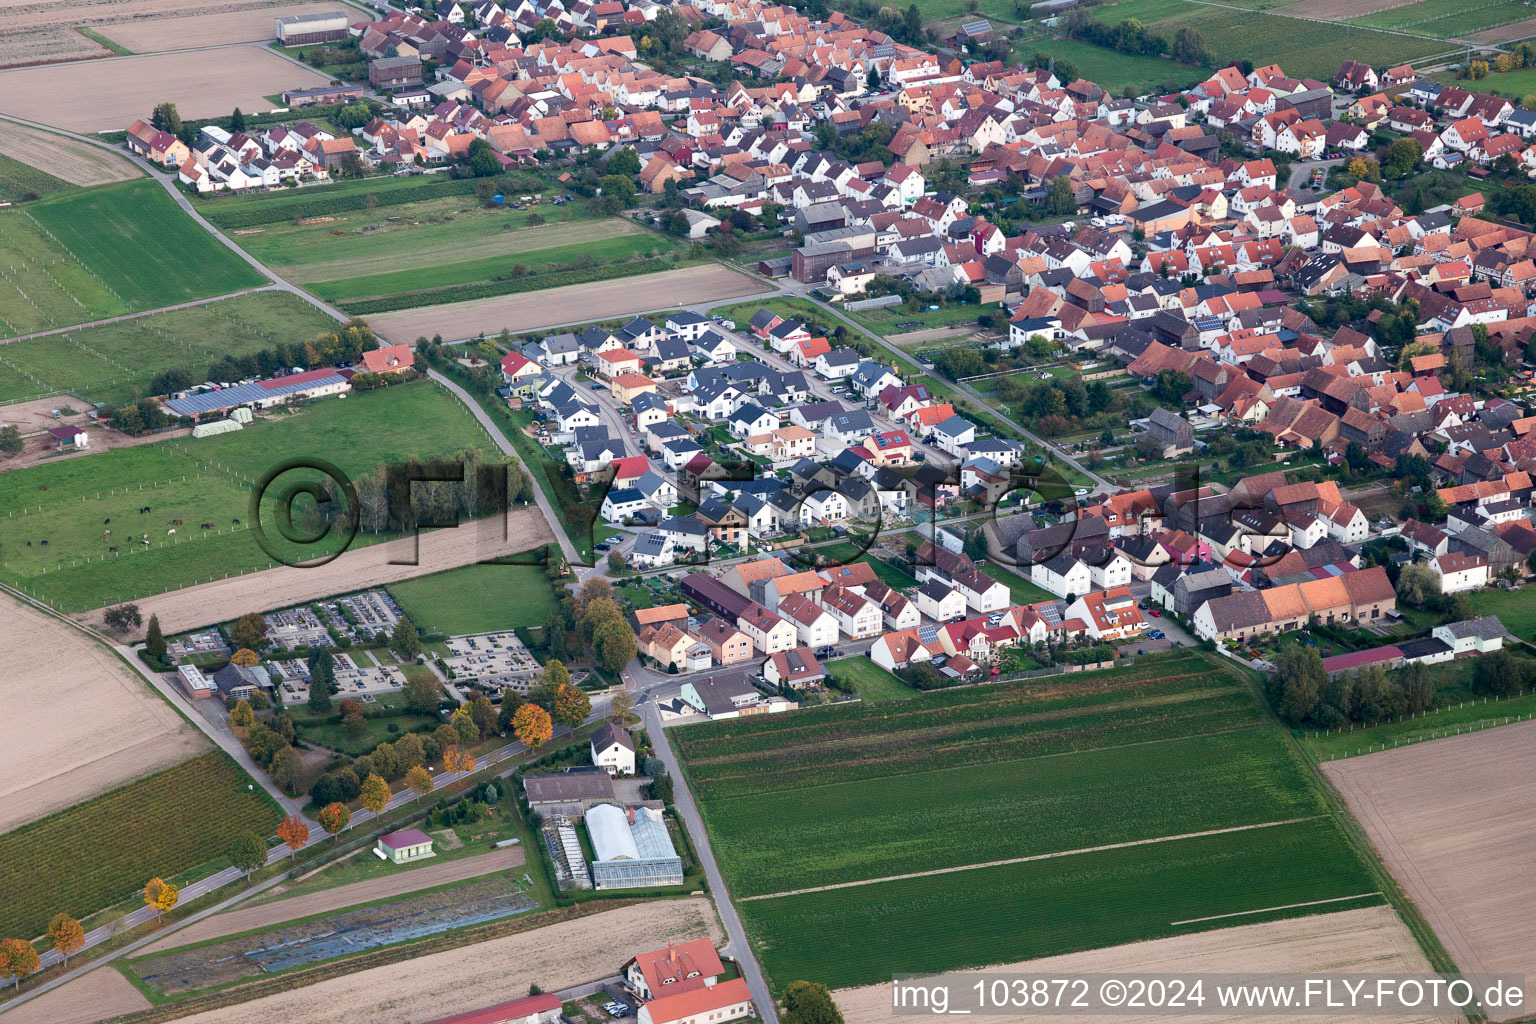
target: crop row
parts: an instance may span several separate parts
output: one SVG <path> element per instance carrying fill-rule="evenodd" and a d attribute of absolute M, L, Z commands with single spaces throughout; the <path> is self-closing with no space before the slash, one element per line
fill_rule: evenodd
<path fill-rule="evenodd" d="M 1327 809 L 1276 729 L 1262 728 L 936 771 L 890 779 L 877 778 L 728 799 L 706 792 L 700 805 L 733 894 L 752 895 L 1155 838 L 1322 814 Z"/>
<path fill-rule="evenodd" d="M 1150 939 L 1380 903 L 1380 897 L 1252 914 L 1246 912 L 1373 893 L 1377 885 L 1331 820 L 1316 821 L 842 889 L 738 904 L 754 947 L 774 989 L 800 978 L 813 978 L 833 988 L 881 983 L 900 973 L 926 974 L 1003 964 Z M 1174 923 L 1235 912 L 1246 916 L 1186 924 Z"/>
<path fill-rule="evenodd" d="M 80 918 L 128 897 L 153 876 L 169 877 L 223 854 L 233 836 L 250 831 L 268 837 L 282 814 L 264 790 L 248 788 L 249 778 L 223 753 L 209 752 L 0 837 L 0 891 L 7 894 L 0 906 L 0 935 L 33 937 L 42 933 L 52 915 L 62 910 Z"/>

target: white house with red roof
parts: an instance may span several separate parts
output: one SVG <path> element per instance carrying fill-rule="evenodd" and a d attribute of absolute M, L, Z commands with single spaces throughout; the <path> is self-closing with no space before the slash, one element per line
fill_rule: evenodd
<path fill-rule="evenodd" d="M 408 829 L 381 835 L 376 842 L 375 853 L 382 859 L 398 864 L 428 858 L 435 856 L 432 837 L 419 829 Z"/>
<path fill-rule="evenodd" d="M 362 354 L 363 367 L 366 372 L 380 375 L 410 372 L 414 369 L 414 356 L 410 344 L 400 344 L 367 351 Z"/>
<path fill-rule="evenodd" d="M 623 965 L 622 974 L 626 986 L 641 1002 L 648 1002 L 665 995 L 715 986 L 723 972 L 723 965 L 711 941 L 706 937 L 679 944 L 670 944 L 664 948 L 639 954 Z"/>
<path fill-rule="evenodd" d="M 1089 636 L 1097 640 L 1119 641 L 1140 635 L 1148 628 L 1136 601 L 1128 587 L 1121 586 L 1107 591 L 1090 592 L 1079 598 L 1065 610 L 1064 619 L 1078 619 L 1082 621 Z"/>
<path fill-rule="evenodd" d="M 745 980 L 738 978 L 706 988 L 669 994 L 642 1005 L 638 1013 L 638 1024 L 718 1024 L 752 1015 L 753 1003 Z"/>

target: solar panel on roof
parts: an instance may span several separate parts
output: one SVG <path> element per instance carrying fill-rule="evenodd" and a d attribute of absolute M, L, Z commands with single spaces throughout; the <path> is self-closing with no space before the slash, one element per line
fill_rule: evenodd
<path fill-rule="evenodd" d="M 1048 627 L 1053 628 L 1059 627 L 1063 622 L 1059 610 L 1053 601 L 1035 609 L 1037 612 L 1046 623 Z"/>
<path fill-rule="evenodd" d="M 925 645 L 934 642 L 938 639 L 938 634 L 937 627 L 931 624 L 919 625 L 918 632 L 919 641 Z"/>

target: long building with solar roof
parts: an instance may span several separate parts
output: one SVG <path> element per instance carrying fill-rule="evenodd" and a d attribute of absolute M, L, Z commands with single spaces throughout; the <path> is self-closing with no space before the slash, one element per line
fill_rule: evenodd
<path fill-rule="evenodd" d="M 262 409 L 287 403 L 297 398 L 317 398 L 345 393 L 351 389 L 348 377 L 332 369 L 317 369 L 227 388 L 189 393 L 161 402 L 173 415 L 196 418 L 225 413 L 237 407 L 246 406 Z"/>

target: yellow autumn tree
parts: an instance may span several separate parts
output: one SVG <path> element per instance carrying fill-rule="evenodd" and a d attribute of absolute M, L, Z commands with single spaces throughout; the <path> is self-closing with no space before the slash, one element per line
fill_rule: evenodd
<path fill-rule="evenodd" d="M 79 921 L 62 912 L 55 915 L 48 927 L 47 933 L 54 950 L 62 956 L 67 966 L 69 956 L 84 946 L 85 933 Z"/>
<path fill-rule="evenodd" d="M 259 658 L 257 654 L 248 648 L 239 648 L 231 657 L 231 663 L 238 666 L 247 667 L 255 667 L 259 662 Z"/>
<path fill-rule="evenodd" d="M 418 794 L 423 796 L 431 793 L 434 787 L 433 779 L 430 772 L 419 764 L 409 770 L 406 775 L 406 781 L 410 788 Z"/>
<path fill-rule="evenodd" d="M 362 784 L 360 792 L 360 801 L 365 808 L 376 814 L 381 813 L 387 805 L 392 795 L 389 785 L 386 780 L 376 773 L 370 773 Z"/>
<path fill-rule="evenodd" d="M 231 721 L 234 726 L 248 729 L 254 724 L 255 720 L 254 712 L 249 702 L 242 698 L 231 712 Z"/>
<path fill-rule="evenodd" d="M 513 735 L 531 749 L 535 749 L 549 740 L 552 734 L 552 721 L 547 711 L 535 704 L 529 703 L 519 707 L 512 718 Z"/>
<path fill-rule="evenodd" d="M 179 898 L 179 887 L 156 876 L 145 885 L 144 896 L 146 904 L 155 909 L 159 917 L 163 918 L 165 914 L 175 907 Z"/>

